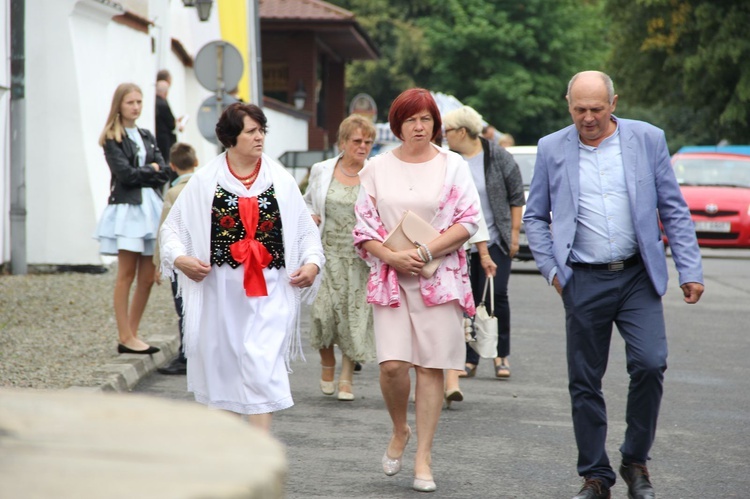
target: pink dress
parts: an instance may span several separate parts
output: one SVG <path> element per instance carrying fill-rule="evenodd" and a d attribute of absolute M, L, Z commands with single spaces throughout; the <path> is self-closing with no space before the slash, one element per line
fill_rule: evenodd
<path fill-rule="evenodd" d="M 398 280 L 402 302 L 399 307 L 373 305 L 373 316 L 378 362 L 397 360 L 428 368 L 451 369 L 464 369 L 465 349 L 462 328 L 462 310 L 458 300 L 427 307 L 420 292 L 420 277 L 398 273 Z M 360 173 L 361 184 L 374 201 L 385 229 L 389 231 L 397 225 L 405 210 L 411 210 L 426 220 L 432 221 L 439 207 L 446 174 L 446 161 L 444 155 L 439 154 L 428 162 L 420 163 L 409 163 L 399 160 L 391 151 L 371 161 L 377 163 L 377 167 L 373 164 Z"/>

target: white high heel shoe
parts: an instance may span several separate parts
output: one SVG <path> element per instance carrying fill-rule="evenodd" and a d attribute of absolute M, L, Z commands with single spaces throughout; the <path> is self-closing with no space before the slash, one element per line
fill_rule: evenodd
<path fill-rule="evenodd" d="M 388 476 L 392 476 L 398 473 L 401 469 L 402 466 L 403 450 L 401 456 L 394 459 L 389 458 L 386 450 L 381 461 L 384 473 Z M 408 433 L 404 447 L 404 451 L 408 443 L 412 433 L 410 427 L 408 427 Z"/>
<path fill-rule="evenodd" d="M 413 489 L 417 491 L 424 492 L 434 492 L 436 489 L 436 485 L 433 479 L 422 479 L 415 477 L 413 483 Z"/>

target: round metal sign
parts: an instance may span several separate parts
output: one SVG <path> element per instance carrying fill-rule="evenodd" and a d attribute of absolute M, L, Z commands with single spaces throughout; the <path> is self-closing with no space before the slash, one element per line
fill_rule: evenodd
<path fill-rule="evenodd" d="M 372 96 L 365 93 L 361 93 L 354 96 L 351 101 L 349 107 L 349 114 L 358 114 L 369 118 L 374 122 L 377 115 L 377 106 Z"/>
<path fill-rule="evenodd" d="M 215 128 L 221 113 L 228 106 L 233 103 L 238 101 L 237 99 L 225 93 L 219 107 L 218 100 L 215 95 L 210 96 L 204 100 L 199 108 L 197 115 L 197 123 L 199 131 L 204 138 L 214 144 L 218 145 L 219 143 L 215 133 Z"/>
<path fill-rule="evenodd" d="M 243 74 L 243 63 L 241 54 L 236 47 L 226 41 L 213 41 L 203 46 L 199 51 L 194 60 L 194 70 L 196 77 L 201 85 L 208 90 L 215 91 L 221 88 L 227 91 L 235 89 Z"/>

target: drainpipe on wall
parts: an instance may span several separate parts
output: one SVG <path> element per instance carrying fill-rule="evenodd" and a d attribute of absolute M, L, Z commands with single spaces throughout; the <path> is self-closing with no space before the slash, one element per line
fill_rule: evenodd
<path fill-rule="evenodd" d="M 27 273 L 26 243 L 26 204 L 25 191 L 26 187 L 25 176 L 25 137 L 25 46 L 24 42 L 25 32 L 25 0 L 11 0 L 10 17 L 11 37 L 11 52 L 10 56 L 11 74 L 10 135 L 11 140 L 10 155 L 10 231 L 11 253 L 10 270 L 12 274 L 21 275 Z"/>
<path fill-rule="evenodd" d="M 262 108 L 263 106 L 263 86 L 261 41 L 259 0 L 247 0 L 247 6 L 248 20 L 247 24 L 249 48 L 248 65 L 251 86 L 250 93 L 250 102 Z"/>

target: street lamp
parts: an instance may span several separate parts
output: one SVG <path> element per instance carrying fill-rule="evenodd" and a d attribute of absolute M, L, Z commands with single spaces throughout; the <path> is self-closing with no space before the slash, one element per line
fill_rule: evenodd
<path fill-rule="evenodd" d="M 300 79 L 298 82 L 298 86 L 296 91 L 294 92 L 293 97 L 294 105 L 296 109 L 300 110 L 304 108 L 305 103 L 307 95 L 304 86 L 304 82 Z"/>
<path fill-rule="evenodd" d="M 210 13 L 213 2 L 213 0 L 194 0 L 196 3 L 196 8 L 197 8 L 200 21 L 206 21 L 210 18 Z"/>

